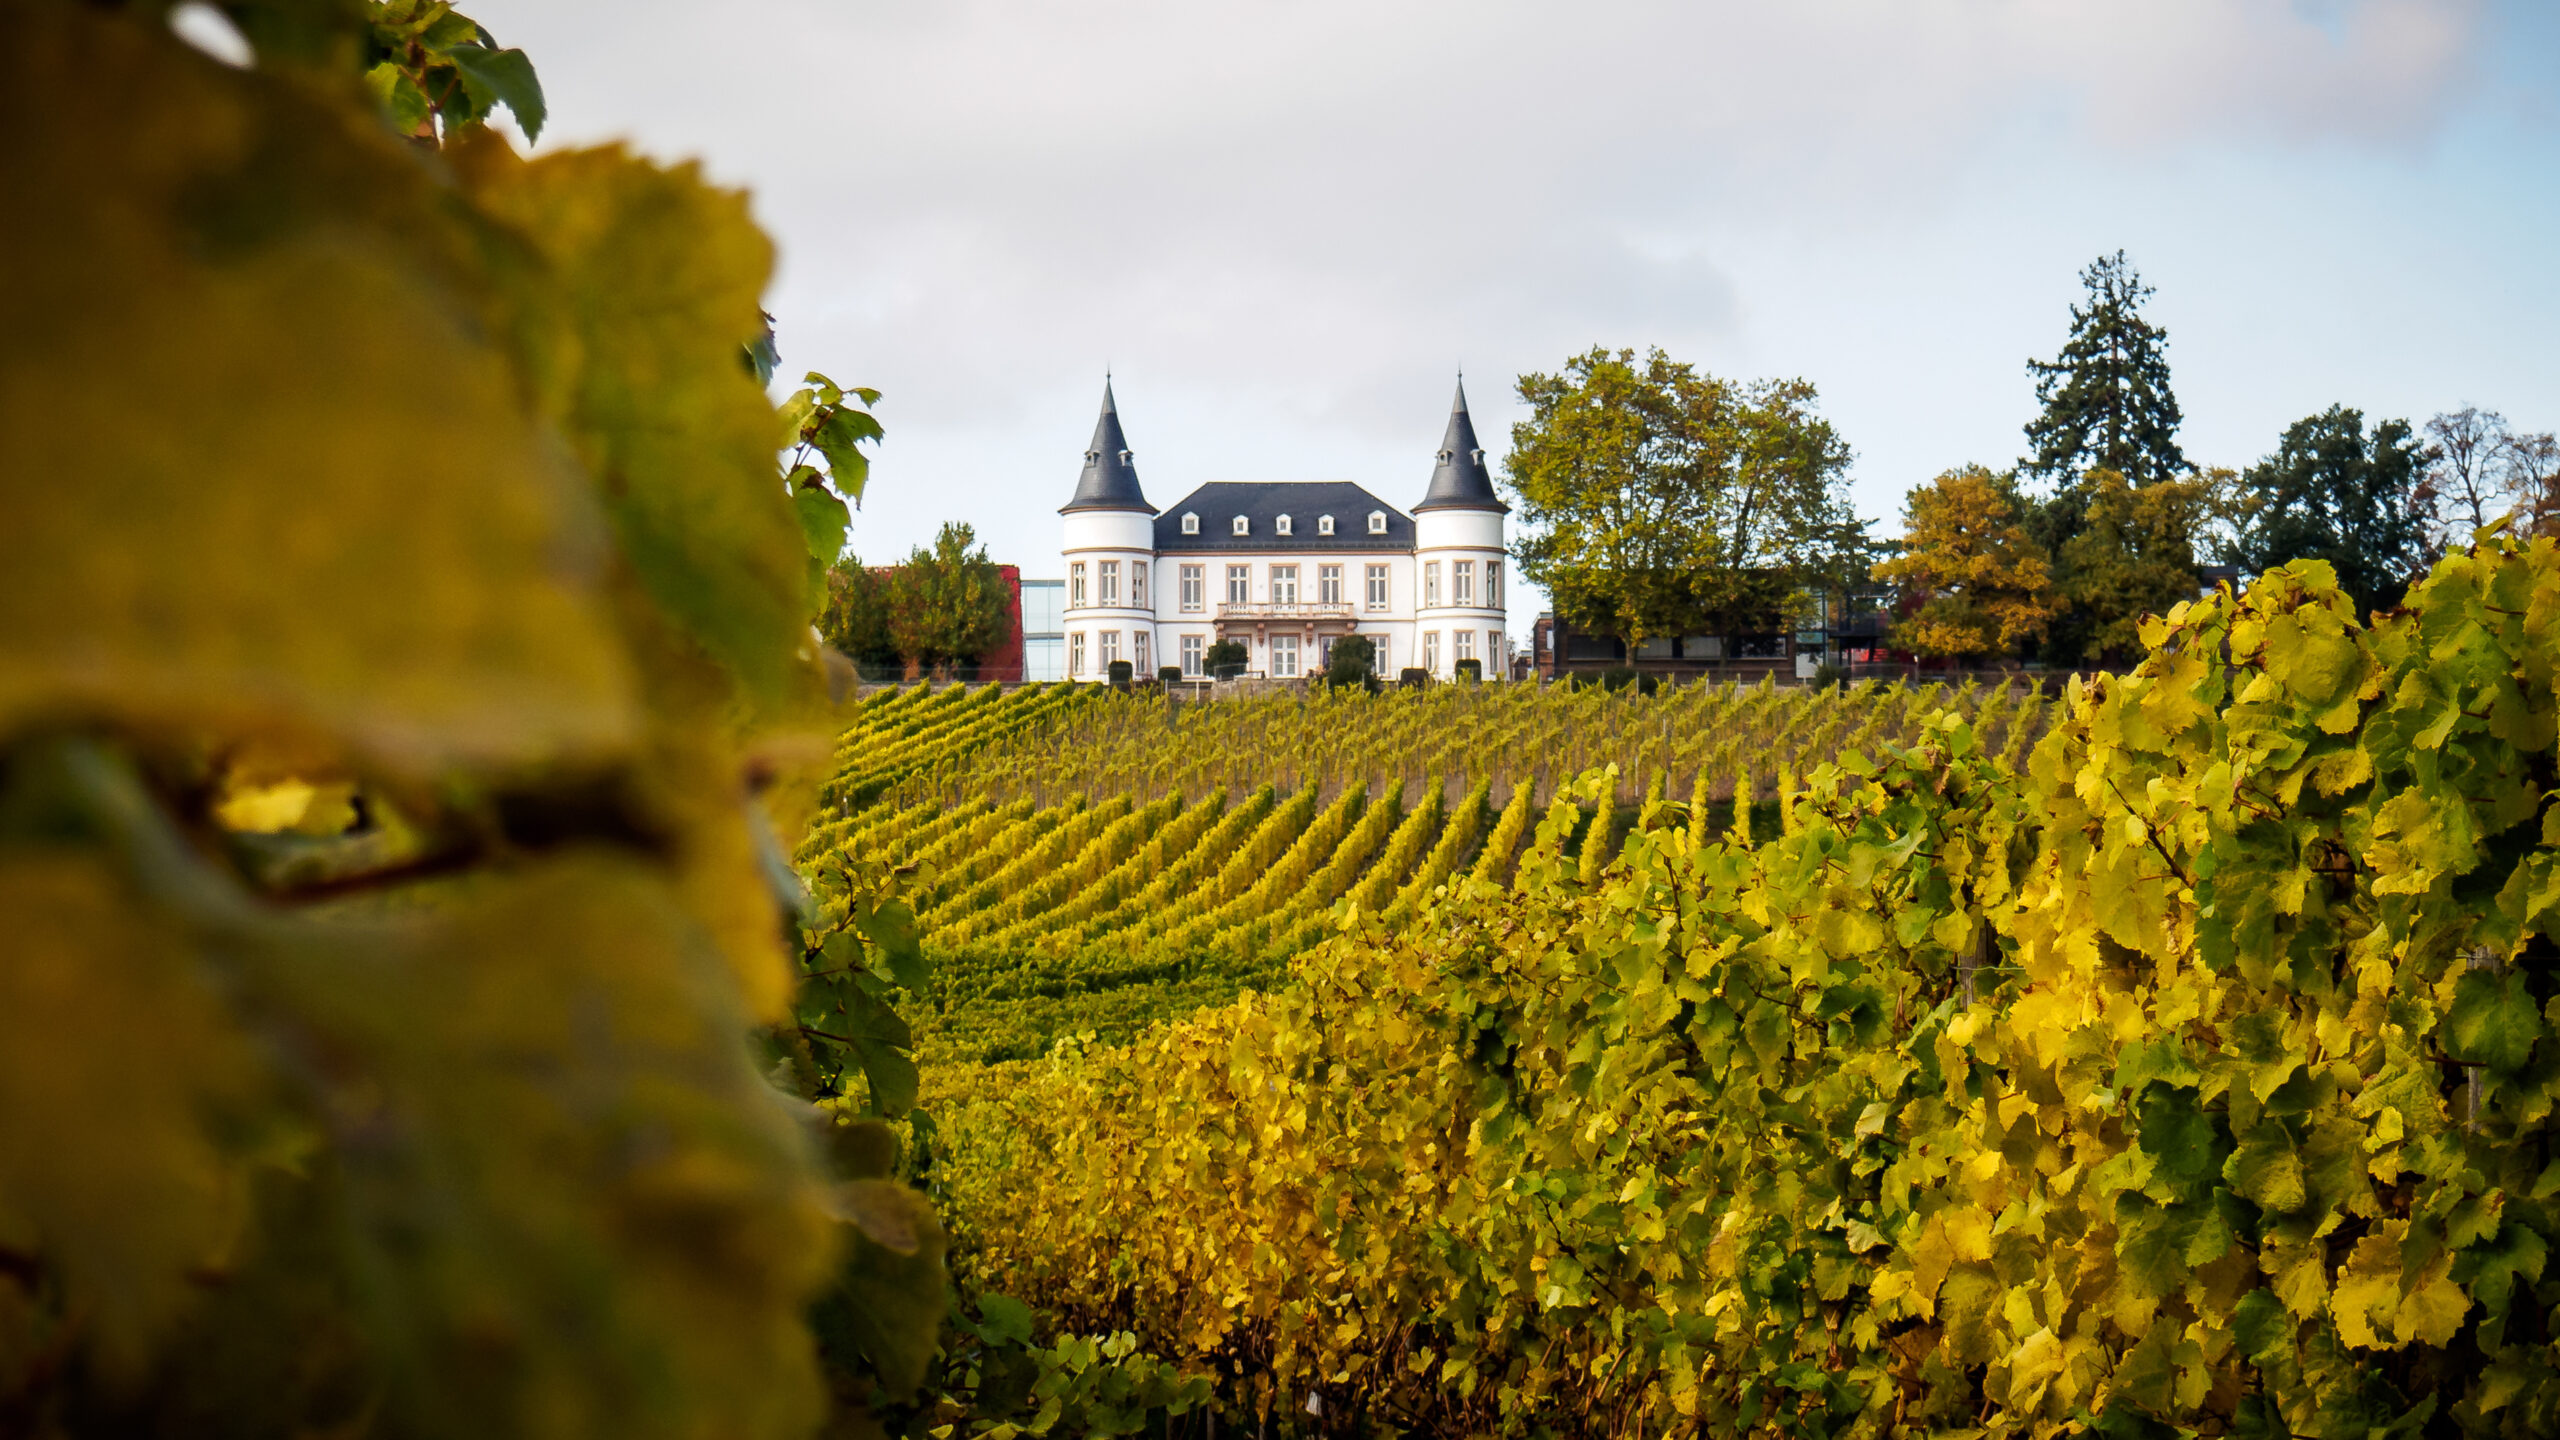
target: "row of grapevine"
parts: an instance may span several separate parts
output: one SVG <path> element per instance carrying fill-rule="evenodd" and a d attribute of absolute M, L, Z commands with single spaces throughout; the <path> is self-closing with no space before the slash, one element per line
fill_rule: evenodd
<path fill-rule="evenodd" d="M 1321 792 L 1328 801 L 1355 783 L 1379 794 L 1445 785 L 1450 800 L 1488 778 L 1502 794 L 1527 782 L 1546 799 L 1562 778 L 1614 765 L 1630 787 L 1661 771 L 1672 793 L 1685 795 L 1701 771 L 1719 796 L 1739 765 L 1788 763 L 1802 773 L 1852 748 L 1910 739 L 1919 714 L 1954 708 L 2003 748 L 2030 739 L 2042 718 L 2032 685 L 1986 687 L 1971 680 L 1959 687 L 1862 684 L 1848 689 L 1696 684 L 1651 696 L 1562 687 L 1454 686 L 1371 695 L 1322 690 L 1197 701 L 1119 694 L 1097 687 L 1030 687 L 997 700 L 910 698 L 926 687 L 906 687 L 857 711 L 872 720 L 848 735 L 848 765 L 827 792 L 840 806 L 882 797 L 897 805 L 1029 798 L 1044 806 L 1075 797 L 1241 794 L 1262 783 Z M 895 731 L 889 761 L 850 742 Z"/>
<path fill-rule="evenodd" d="M 2152 656 L 2134 673 L 2074 687 L 2019 766 L 2001 713 L 1919 715 L 1914 741 L 1784 781 L 1775 816 L 1727 808 L 1759 841 L 1731 844 L 1699 824 L 1638 827 L 1593 884 L 1572 837 L 1604 822 L 1617 782 L 1598 776 L 1550 801 L 1508 885 L 1468 880 L 1409 925 L 1363 921 L 1298 960 L 1293 982 L 1149 1031 L 1127 1048 L 1061 1047 L 1039 1062 L 941 1076 L 941 1191 L 977 1275 L 1069 1325 L 1111 1325 L 1219 1380 L 1221 1400 L 1281 1429 L 1321 1410 L 1344 1432 L 1588 1436 L 2550 1436 L 2560 1425 L 2560 870 L 2560 547 L 2548 538 L 2453 555 L 2368 629 L 2316 561 L 2144 622 Z"/>
<path fill-rule="evenodd" d="M 1534 823 L 1559 794 L 1536 754 L 1624 757 L 1614 789 L 1573 802 L 1589 812 L 1567 838 L 1578 863 L 1594 879 L 1634 832 L 1668 823 L 1696 829 L 1705 807 L 1722 834 L 1734 810 L 1775 834 L 1799 774 L 1822 756 L 1914 733 L 1931 706 L 1953 707 L 2013 742 L 2043 718 L 2031 691 L 1861 686 L 1855 689 L 1698 687 L 1653 697 L 1552 689 L 1290 696 L 1177 706 L 1093 689 L 905 686 L 867 698 L 855 713 L 873 747 L 916 765 L 911 746 L 935 740 L 966 748 L 922 763 L 926 774 L 962 766 L 977 776 L 978 792 L 938 796 L 902 783 L 881 803 L 824 819 L 801 850 L 806 863 L 839 848 L 912 862 L 911 894 L 937 971 L 935 1004 L 919 1025 L 926 1050 L 945 1059 L 1038 1053 L 1059 1037 L 1089 1030 L 1116 1040 L 1171 1012 L 1160 1005 L 1214 1003 L 1285 976 L 1289 961 L 1338 926 L 1337 900 L 1360 913 L 1411 917 L 1443 886 L 1468 876 L 1506 884 Z M 1267 756 L 1310 751 L 1339 783 L 1273 786 Z M 1397 747 L 1486 756 L 1461 771 L 1413 778 Z M 1022 783 L 1022 768 L 1082 769 L 1094 787 L 1044 800 L 1054 786 Z M 839 793 L 850 794 L 878 770 L 869 751 Z M 1194 789 L 1194 779 L 1225 775 L 1237 782 Z"/>

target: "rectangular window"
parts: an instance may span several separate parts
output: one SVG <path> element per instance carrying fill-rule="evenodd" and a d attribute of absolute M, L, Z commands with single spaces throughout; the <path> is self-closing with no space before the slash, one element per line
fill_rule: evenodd
<path fill-rule="evenodd" d="M 1148 609 L 1148 578 L 1150 571 L 1150 563 L 1142 561 L 1132 561 L 1130 574 L 1131 588 L 1131 603 L 1134 608 Z"/>
<path fill-rule="evenodd" d="M 1082 676 L 1085 669 L 1085 634 L 1081 632 L 1071 632 L 1068 637 L 1067 670 L 1070 677 Z"/>
<path fill-rule="evenodd" d="M 1197 564 L 1184 564 L 1179 568 L 1179 601 L 1181 610 L 1185 613 L 1199 613 L 1204 609 L 1205 591 L 1204 566 Z"/>
<path fill-rule="evenodd" d="M 1280 635 L 1271 638 L 1271 674 L 1276 678 L 1295 678 L 1298 674 L 1298 637 L 1294 635 Z"/>
<path fill-rule="evenodd" d="M 1458 605 L 1472 605 L 1473 599 L 1475 562 L 1467 560 L 1453 561 L 1452 572 L 1452 602 Z"/>
<path fill-rule="evenodd" d="M 1180 637 L 1179 648 L 1181 669 L 1185 675 L 1196 676 L 1202 674 L 1205 646 L 1204 636 L 1196 634 L 1187 634 Z"/>
<path fill-rule="evenodd" d="M 1098 603 L 1105 606 L 1116 605 L 1119 598 L 1119 561 L 1099 561 Z"/>
<path fill-rule="evenodd" d="M 1475 632 L 1471 630 L 1461 630 L 1453 632 L 1454 646 L 1454 660 L 1463 661 L 1475 658 L 1473 653 Z"/>
<path fill-rule="evenodd" d="M 1439 672 L 1439 649 L 1440 635 L 1437 631 L 1424 633 L 1422 644 L 1422 657 L 1421 668 L 1434 674 Z"/>
<path fill-rule="evenodd" d="M 1133 648 L 1134 670 L 1137 677 L 1142 679 L 1151 677 L 1152 671 L 1150 656 L 1150 634 L 1144 630 L 1134 631 Z"/>
<path fill-rule="evenodd" d="M 1240 605 L 1250 603 L 1250 566 L 1232 563 L 1226 570 L 1226 601 L 1230 604 Z"/>
<path fill-rule="evenodd" d="M 1441 574 L 1439 561 L 1426 562 L 1423 567 L 1423 586 L 1422 603 L 1425 608 L 1440 605 L 1441 589 L 1440 580 Z"/>
<path fill-rule="evenodd" d="M 1502 567 L 1499 561 L 1487 561 L 1485 567 L 1485 607 L 1493 609 L 1503 608 L 1502 587 Z"/>
<path fill-rule="evenodd" d="M 1390 646 L 1390 636 L 1383 634 L 1371 636 L 1374 648 L 1373 673 L 1383 677 L 1391 677 L 1395 675 Z"/>
<path fill-rule="evenodd" d="M 1331 656 L 1335 643 L 1335 638 L 1331 636 L 1321 636 L 1317 638 L 1315 665 L 1318 671 L 1329 671 Z"/>
<path fill-rule="evenodd" d="M 1328 605 L 1338 605 L 1343 603 L 1343 588 L 1342 565 L 1319 565 L 1319 602 Z"/>
<path fill-rule="evenodd" d="M 1486 662 L 1489 668 L 1508 675 L 1509 658 L 1503 644 L 1503 632 L 1490 630 L 1487 634 L 1487 657 Z"/>
<path fill-rule="evenodd" d="M 1111 664 L 1120 659 L 1119 650 L 1120 633 L 1116 630 L 1107 630 L 1099 633 L 1099 671 L 1107 677 Z"/>
<path fill-rule="evenodd" d="M 1083 607 L 1087 602 L 1087 565 L 1083 562 L 1074 562 L 1070 564 L 1069 591 L 1069 603 L 1071 607 Z"/>
<path fill-rule="evenodd" d="M 1270 601 L 1275 605 L 1296 605 L 1297 599 L 1298 566 L 1294 565 L 1275 565 L 1270 568 Z"/>
<path fill-rule="evenodd" d="M 1381 564 L 1372 564 L 1365 567 L 1366 608 L 1371 611 L 1385 611 L 1389 605 L 1389 566 Z"/>

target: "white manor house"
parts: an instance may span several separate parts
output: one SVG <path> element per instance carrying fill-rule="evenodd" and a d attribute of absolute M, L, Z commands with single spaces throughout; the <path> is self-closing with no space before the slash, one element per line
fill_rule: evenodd
<path fill-rule="evenodd" d="M 1244 642 L 1249 672 L 1283 680 L 1321 673 L 1336 639 L 1356 633 L 1373 639 L 1379 675 L 1390 678 L 1409 666 L 1449 679 L 1460 661 L 1477 660 L 1487 680 L 1505 674 L 1504 607 L 1505 505 L 1496 495 L 1460 386 L 1425 494 L 1408 514 L 1351 482 L 1207 482 L 1163 512 L 1146 501 L 1107 381 L 1101 412 L 1073 498 L 1064 506 L 1065 668 L 1069 679 L 1106 678 L 1112 661 L 1128 660 L 1141 680 L 1167 665 L 1202 676 L 1204 651 L 1221 640 Z"/>

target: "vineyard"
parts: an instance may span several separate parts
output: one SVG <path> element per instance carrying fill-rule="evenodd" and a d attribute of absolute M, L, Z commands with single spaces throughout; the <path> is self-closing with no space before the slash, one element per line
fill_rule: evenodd
<path fill-rule="evenodd" d="M 1638 832 L 1670 822 L 1744 837 L 1775 834 L 1811 771 L 1842 756 L 1910 742 L 1929 714 L 1959 714 L 2014 766 L 2045 723 L 2047 703 L 2033 687 L 1867 685 L 1846 689 L 1701 686 L 1649 696 L 1586 689 L 1468 686 L 1375 695 L 1321 692 L 1184 704 L 1090 687 L 896 687 L 867 698 L 838 746 L 842 764 L 824 794 L 834 816 L 811 832 L 799 858 L 821 866 L 830 854 L 897 856 L 913 867 L 911 900 L 935 963 L 934 1011 L 921 1027 L 928 1054 L 985 1061 L 1025 1057 L 1077 1032 L 1123 1040 L 1145 1025 L 1279 980 L 1292 957 L 1324 937 L 1339 901 L 1399 923 L 1454 878 L 1509 884 L 1535 821 L 1576 774 L 1615 767 L 1616 788 L 1579 799 L 1565 852 L 1594 874 Z"/>
<path fill-rule="evenodd" d="M 2023 766 L 1987 755 L 1980 726 L 1954 710 L 1814 776 L 1772 833 L 1746 846 L 1675 823 L 1644 827 L 1596 874 L 1571 844 L 1613 792 L 1605 774 L 1551 798 L 1507 885 L 1459 884 L 1410 925 L 1365 918 L 1298 958 L 1291 983 L 1106 1046 L 954 1077 L 935 1098 L 944 1153 L 935 1182 L 973 1283 L 1026 1299 L 1063 1326 L 1109 1326 L 1215 1382 L 1220 1404 L 1327 1433 L 1638 1436 L 2534 1437 L 2560 1433 L 2560 1174 L 2551 1122 L 2560 1091 L 2559 548 L 2547 539 L 2454 555 L 2368 630 L 2317 562 L 2144 622 L 2152 655 L 2135 673 L 2072 687 Z"/>

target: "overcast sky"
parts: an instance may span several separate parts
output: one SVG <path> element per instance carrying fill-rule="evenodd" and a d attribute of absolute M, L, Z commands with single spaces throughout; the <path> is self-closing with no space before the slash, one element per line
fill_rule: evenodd
<path fill-rule="evenodd" d="M 621 138 L 749 189 L 782 254 L 772 298 L 786 367 L 880 388 L 887 436 L 853 542 L 866 558 L 891 559 L 957 517 L 1030 576 L 1057 575 L 1059 524 L 1109 365 L 1148 497 L 1164 507 L 1211 479 L 1350 479 L 1405 507 L 1422 494 L 1460 365 L 1488 449 L 1506 451 L 1515 379 L 1593 345 L 1656 346 L 1727 376 L 1803 375 L 1854 449 L 1860 507 L 1898 531 L 1902 492 L 1952 464 L 2013 462 L 2034 403 L 2024 361 L 2059 348 L 2082 265 L 2121 246 L 2156 288 L 2191 459 L 2246 465 L 2292 420 L 2336 402 L 2416 419 L 2469 401 L 2541 430 L 2560 423 L 2560 6 L 2541 0 L 1690 0 L 1661 4 L 1272 0 L 611 0 L 470 0 L 468 12 L 535 59 L 552 108 L 542 150 Z M 1515 634 L 1541 601 L 1519 594 Z"/>

